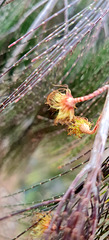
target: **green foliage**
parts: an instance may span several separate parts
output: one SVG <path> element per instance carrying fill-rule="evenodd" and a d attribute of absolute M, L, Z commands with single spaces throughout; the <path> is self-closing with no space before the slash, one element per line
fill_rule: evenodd
<path fill-rule="evenodd" d="M 72 51 L 71 51 L 55 65 L 54 63 L 54 68 L 35 85 L 33 89 L 28 92 L 20 101 L 11 103 L 0 114 L 0 150 L 1 154 L 0 159 L 1 175 L 7 179 L 7 185 L 13 175 L 16 179 L 16 186 L 13 186 L 14 190 L 19 187 L 22 190 L 47 179 L 47 183 L 39 184 L 35 189 L 31 187 L 29 191 L 22 193 L 24 204 L 40 201 L 43 199 L 50 199 L 60 195 L 67 190 L 70 184 L 82 167 L 86 159 L 88 159 L 90 154 L 83 154 L 91 149 L 95 135 L 91 136 L 84 135 L 81 140 L 74 136 L 68 136 L 65 125 L 54 126 L 54 119 L 57 113 L 55 113 L 45 104 L 48 93 L 57 88 L 57 84 L 67 84 L 71 90 L 73 97 L 83 96 L 93 92 L 104 84 L 109 82 L 108 78 L 109 74 L 109 38 L 105 39 L 104 28 L 101 29 L 101 24 L 99 24 L 79 42 Z M 11 58 L 14 59 L 14 51 L 17 45 L 8 49 L 8 45 L 26 33 L 33 22 L 44 8 L 45 4 L 40 7 L 26 18 L 20 26 L 20 21 L 24 16 L 33 6 L 41 1 L 28 1 L 14 0 L 14 1 L 0 8 L 0 60 L 0 72 L 2 73 L 6 71 L 10 64 Z M 62 40 L 64 34 L 64 30 L 49 41 L 43 43 L 35 49 L 4 76 L 1 79 L 1 86 L 0 91 L 1 99 L 1 103 L 8 98 L 8 96 L 22 84 L 40 66 L 43 68 L 39 71 L 38 76 L 41 74 L 43 69 L 46 70 L 43 66 L 43 62 L 49 57 L 55 62 L 54 53 L 51 51 L 33 63 L 30 61 L 41 54 L 46 50 L 50 49 L 57 41 Z M 17 56 L 14 63 L 31 49 L 59 27 L 64 22 L 64 12 L 38 29 L 28 41 L 25 37 L 26 46 Z M 102 110 L 105 98 L 105 93 L 93 99 L 77 105 L 77 109 L 75 109 L 76 115 L 86 117 L 91 121 L 94 126 Z M 69 16 L 71 17 L 76 14 L 91 3 L 91 1 L 82 1 L 76 5 L 69 9 Z M 23 215 L 25 224 L 28 226 L 32 223 L 33 212 L 37 210 L 31 210 Z M 70 167 L 71 162 L 65 169 L 59 169 L 59 166 L 67 163 L 74 158 L 76 159 L 78 155 L 82 155 L 79 161 L 74 161 Z M 52 13 L 59 10 L 65 5 L 59 1 Z M 72 23 L 70 30 L 77 24 Z M 30 213 L 29 224 L 26 222 Z M 55 180 L 51 180 L 51 178 L 58 175 Z M 107 188 L 102 192 L 103 197 Z M 19 22 L 19 28 L 15 28 Z M 64 50 L 60 47 L 60 53 Z M 75 170 L 69 170 L 71 166 Z M 40 210 L 45 209 L 41 206 Z M 64 174 L 65 170 L 69 172 Z M 14 31 L 10 32 L 14 27 Z M 51 207 L 49 205 L 46 210 Z M 98 35 L 95 34 L 98 30 Z M 19 49 L 20 44 L 17 44 Z M 16 205 L 14 210 L 17 210 Z M 15 229 L 15 236 L 17 234 Z M 17 225 L 18 231 L 20 230 Z M 75 66 L 71 66 L 75 63 Z M 13 189 L 8 191 L 13 191 Z"/>

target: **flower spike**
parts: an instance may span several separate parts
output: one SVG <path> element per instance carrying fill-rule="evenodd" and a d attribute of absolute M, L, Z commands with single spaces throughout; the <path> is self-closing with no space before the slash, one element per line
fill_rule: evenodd
<path fill-rule="evenodd" d="M 68 135 L 72 135 L 73 134 L 79 137 L 82 137 L 80 136 L 84 133 L 89 133 L 91 124 L 88 120 L 88 119 L 82 117 L 76 116 L 75 116 L 73 121 L 68 125 Z"/>
<path fill-rule="evenodd" d="M 51 214 L 44 215 L 44 211 L 43 213 L 37 213 L 35 219 L 33 220 L 37 223 L 38 222 L 38 224 L 37 224 L 36 225 L 32 230 L 30 233 L 30 234 L 32 237 L 33 238 L 37 239 L 42 237 L 43 233 L 44 234 L 48 227 L 50 223 L 51 219 Z"/>
<path fill-rule="evenodd" d="M 55 124 L 59 123 L 63 125 L 64 124 L 68 124 L 68 122 L 73 120 L 74 115 L 74 111 L 75 105 L 73 101 L 74 99 L 71 94 L 71 93 L 70 89 L 66 88 L 68 89 L 56 90 L 55 90 L 48 95 L 46 104 L 50 105 L 49 106 L 57 111 L 58 109 L 58 114 L 54 122 Z"/>
<path fill-rule="evenodd" d="M 98 129 L 101 117 L 101 114 L 97 121 L 95 126 L 91 131 L 90 126 L 91 128 L 91 122 L 88 121 L 88 119 L 82 117 L 76 116 L 74 118 L 73 122 L 68 125 L 68 135 L 72 135 L 73 134 L 79 137 L 81 137 L 82 134 L 87 134 L 91 135 L 95 133 L 97 130 Z"/>

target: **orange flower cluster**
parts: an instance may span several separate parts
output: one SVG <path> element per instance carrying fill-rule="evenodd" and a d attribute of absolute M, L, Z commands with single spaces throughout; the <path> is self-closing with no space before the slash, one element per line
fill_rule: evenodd
<path fill-rule="evenodd" d="M 75 98 L 71 94 L 71 93 L 70 89 L 66 88 L 60 88 L 59 90 L 55 90 L 50 93 L 47 97 L 47 100 L 46 105 L 47 103 L 50 107 L 51 108 L 56 110 L 54 111 L 58 111 L 58 113 L 56 119 L 54 120 L 54 124 L 56 125 L 59 123 L 63 125 L 64 124 L 67 126 L 68 134 L 71 135 L 73 134 L 79 137 L 81 137 L 82 134 L 93 134 L 96 130 L 98 127 L 98 120 L 97 122 L 97 126 L 92 130 L 90 130 L 91 124 L 88 120 L 88 119 L 82 117 L 76 116 L 75 117 L 74 111 L 76 103 Z"/>
<path fill-rule="evenodd" d="M 76 116 L 74 116 L 74 118 L 72 122 L 70 122 L 72 123 L 68 125 L 68 135 L 72 135 L 73 134 L 79 137 L 82 137 L 80 136 L 84 133 L 85 134 L 91 134 L 91 132 L 90 128 L 91 124 L 88 120 L 88 119 L 82 117 Z"/>
<path fill-rule="evenodd" d="M 51 219 L 51 214 L 46 214 L 45 216 L 44 212 L 42 213 L 37 213 L 34 218 L 34 222 L 35 222 L 37 223 L 35 227 L 34 226 L 30 234 L 32 237 L 32 238 L 39 239 L 41 236 L 42 238 L 42 236 L 47 229 L 50 223 Z"/>
<path fill-rule="evenodd" d="M 57 111 L 58 109 L 58 114 L 55 120 L 55 124 L 59 123 L 63 125 L 63 124 L 67 124 L 72 121 L 74 116 L 74 112 L 75 104 L 73 102 L 73 98 L 71 94 L 71 91 L 68 89 L 62 89 L 59 91 L 60 90 L 55 90 L 49 94 L 47 98 L 47 102 L 46 102 L 49 106 Z M 65 91 L 65 93 L 62 92 Z"/>

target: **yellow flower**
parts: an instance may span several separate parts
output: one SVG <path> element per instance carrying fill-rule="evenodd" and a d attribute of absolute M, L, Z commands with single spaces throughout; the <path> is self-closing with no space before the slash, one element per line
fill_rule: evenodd
<path fill-rule="evenodd" d="M 59 123 L 63 125 L 63 124 L 67 125 L 68 133 L 70 135 L 74 134 L 79 137 L 81 137 L 82 134 L 92 134 L 96 132 L 99 126 L 101 115 L 100 115 L 95 126 L 92 130 L 90 129 L 91 125 L 91 123 L 85 118 L 77 116 L 74 115 L 74 112 L 75 104 L 79 102 L 85 101 L 87 96 L 77 98 L 73 98 L 73 97 L 71 94 L 71 93 L 70 89 L 63 87 L 65 88 L 60 88 L 59 90 L 55 90 L 53 91 L 48 95 L 46 104 L 47 104 L 53 109 L 58 112 L 56 119 L 54 121 L 55 124 Z M 90 96 L 92 96 L 91 93 Z"/>
<path fill-rule="evenodd" d="M 38 224 L 35 225 L 30 234 L 32 237 L 37 239 L 41 238 L 44 233 L 48 227 L 50 223 L 51 219 L 51 215 L 49 214 L 47 214 L 43 212 L 44 213 L 37 213 L 34 219 L 34 222 L 38 223 L 36 222 L 39 221 Z"/>
<path fill-rule="evenodd" d="M 73 121 L 72 120 L 71 124 L 68 125 L 68 135 L 70 135 L 74 134 L 79 137 L 81 137 L 81 136 L 83 133 L 88 134 L 92 134 L 92 131 L 90 130 L 91 124 L 88 120 L 88 119 L 82 117 L 76 116 L 74 116 Z"/>
<path fill-rule="evenodd" d="M 75 105 L 73 101 L 74 101 L 74 99 L 71 94 L 71 91 L 67 88 L 68 89 L 55 90 L 48 95 L 46 104 L 50 105 L 49 106 L 57 111 L 58 111 L 57 117 L 56 118 L 54 122 L 55 124 L 59 123 L 63 125 L 64 124 L 68 124 L 70 120 L 71 121 L 72 121 L 74 116 L 74 111 Z"/>

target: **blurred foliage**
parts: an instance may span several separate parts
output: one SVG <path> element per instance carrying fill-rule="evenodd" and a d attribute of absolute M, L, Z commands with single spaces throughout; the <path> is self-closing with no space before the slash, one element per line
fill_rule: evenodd
<path fill-rule="evenodd" d="M 10 104 L 4 111 L 0 113 L 0 160 L 1 176 L 5 176 L 6 188 L 9 180 L 12 176 L 16 176 L 15 186 L 13 186 L 14 190 L 19 187 L 23 189 L 43 180 L 51 178 L 61 172 L 58 167 L 79 154 L 82 154 L 92 147 L 94 136 L 83 136 L 82 140 L 72 136 L 68 136 L 66 131 L 65 126 L 54 126 L 53 121 L 55 115 L 53 111 L 49 111 L 49 107 L 45 104 L 47 95 L 52 89 L 57 88 L 55 84 L 67 84 L 71 90 L 74 97 L 85 95 L 92 92 L 107 82 L 109 74 L 109 39 L 105 31 L 105 27 L 109 28 L 109 20 L 107 17 L 104 22 L 97 25 L 93 31 L 83 38 L 73 51 L 72 51 L 54 67 L 50 73 L 46 76 L 26 95 L 18 102 Z M 13 53 L 17 45 L 9 49 L 8 46 L 27 32 L 32 23 L 37 17 L 42 10 L 46 3 L 33 12 L 25 19 L 25 14 L 31 10 L 37 4 L 41 1 L 25 0 L 26 1 L 15 0 L 7 4 L 2 5 L 0 9 L 0 74 L 6 71 L 12 58 L 14 59 Z M 39 65 L 43 63 L 43 59 L 39 59 L 33 63 L 30 61 L 35 57 L 47 49 L 64 36 L 64 31 L 49 42 L 44 43 L 32 52 L 13 68 L 1 79 L 0 96 L 1 102 L 7 98 Z M 81 167 L 62 177 L 57 178 L 55 181 L 51 181 L 46 185 L 37 188 L 23 193 L 24 202 L 31 202 L 53 197 L 51 196 L 61 195 L 68 187 Z M 64 22 L 64 12 L 36 30 L 31 39 L 26 42 L 26 46 L 17 56 L 15 62 L 49 34 Z M 76 114 L 87 117 L 94 125 L 102 110 L 105 98 L 105 93 L 94 99 L 84 103 L 77 105 Z M 69 18 L 81 11 L 85 7 L 89 5 L 92 1 L 81 0 L 68 10 Z M 64 7 L 64 0 L 57 2 L 52 14 Z M 78 164 L 85 160 L 84 154 Z M 66 75 L 71 67 L 72 69 L 66 77 Z M 71 66 L 75 61 L 75 67 Z M 69 5 L 73 1 L 68 1 Z M 71 29 L 75 26 L 72 24 Z M 71 166 L 75 166 L 76 162 Z M 21 24 L 21 19 L 24 19 Z M 23 227 L 20 228 L 21 232 Z"/>

